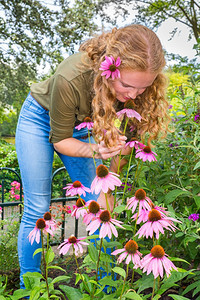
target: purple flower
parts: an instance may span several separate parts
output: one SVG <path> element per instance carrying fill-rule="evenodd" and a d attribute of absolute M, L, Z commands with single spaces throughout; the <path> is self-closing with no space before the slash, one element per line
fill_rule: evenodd
<path fill-rule="evenodd" d="M 194 121 L 198 123 L 199 119 L 200 119 L 200 115 L 198 114 L 196 114 L 194 118 Z"/>
<path fill-rule="evenodd" d="M 168 109 L 172 109 L 173 107 L 173 105 L 169 105 Z"/>
<path fill-rule="evenodd" d="M 190 220 L 197 221 L 199 218 L 199 214 L 194 214 L 196 213 L 192 214 L 187 218 Z"/>

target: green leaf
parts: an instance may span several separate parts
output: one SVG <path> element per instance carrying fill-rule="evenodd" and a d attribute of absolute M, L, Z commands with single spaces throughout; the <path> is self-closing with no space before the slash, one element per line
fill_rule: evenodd
<path fill-rule="evenodd" d="M 42 248 L 38 248 L 38 250 L 37 248 L 33 254 L 33 257 L 38 253 L 42 252 Z"/>
<path fill-rule="evenodd" d="M 195 165 L 193 170 L 195 170 L 199 168 L 200 168 L 200 161 L 195 164 L 197 165 Z"/>
<path fill-rule="evenodd" d="M 124 269 L 119 267 L 115 267 L 111 270 L 114 270 L 112 271 L 118 274 L 124 278 L 126 277 L 126 273 Z"/>
<path fill-rule="evenodd" d="M 183 259 L 175 257 L 170 257 L 170 260 L 173 261 L 177 261 L 184 262 L 190 265 L 190 263 Z"/>
<path fill-rule="evenodd" d="M 68 298 L 70 300 L 78 300 L 83 298 L 81 292 L 79 290 L 72 287 L 61 285 L 60 284 L 59 288 L 64 291 L 64 292 Z"/>
<path fill-rule="evenodd" d="M 126 205 L 120 205 L 116 207 L 115 206 L 114 212 L 119 213 L 121 213 L 126 210 Z"/>
<path fill-rule="evenodd" d="M 90 257 L 92 261 L 97 262 L 98 260 L 98 251 L 93 244 L 90 244 L 88 247 L 88 252 Z"/>
<path fill-rule="evenodd" d="M 57 269 L 62 271 L 66 273 L 66 272 L 67 271 L 62 268 L 58 266 L 48 266 L 47 269 Z"/>
<path fill-rule="evenodd" d="M 198 209 L 200 208 L 200 196 L 196 195 L 197 196 L 193 196 L 194 199 Z"/>
<path fill-rule="evenodd" d="M 105 286 L 106 285 L 113 286 L 114 287 L 118 287 L 119 283 L 119 280 L 113 280 L 109 277 L 105 277 L 99 280 L 99 282 L 100 284 Z"/>
<path fill-rule="evenodd" d="M 70 276 L 62 275 L 63 276 L 59 276 L 53 279 L 52 282 L 53 284 L 60 281 L 65 281 L 71 278 Z"/>
<path fill-rule="evenodd" d="M 55 255 L 51 247 L 50 247 L 46 253 L 45 255 L 46 263 L 47 265 L 53 261 L 55 256 Z"/>
<path fill-rule="evenodd" d="M 125 298 L 130 299 L 138 300 L 142 300 L 144 298 L 142 298 L 135 292 L 128 292 L 125 296 Z"/>
<path fill-rule="evenodd" d="M 188 191 L 185 191 L 180 189 L 176 189 L 171 191 L 165 195 L 165 203 L 168 204 L 172 203 L 178 196 L 183 195 L 190 195 L 192 194 Z"/>
<path fill-rule="evenodd" d="M 36 286 L 39 286 L 40 284 L 40 279 L 44 279 L 44 278 L 40 273 L 36 272 L 28 272 L 24 274 L 23 277 L 24 282 L 26 289 L 31 290 Z"/>
<path fill-rule="evenodd" d="M 172 294 L 167 295 L 171 297 L 175 300 L 190 300 L 190 299 L 185 297 L 173 294 Z"/>
<path fill-rule="evenodd" d="M 123 226 L 126 230 L 134 232 L 134 230 L 133 225 L 131 225 L 123 224 Z"/>

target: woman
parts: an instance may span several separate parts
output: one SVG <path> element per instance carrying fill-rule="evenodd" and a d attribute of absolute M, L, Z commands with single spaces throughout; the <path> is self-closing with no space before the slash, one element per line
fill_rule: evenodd
<path fill-rule="evenodd" d="M 101 163 L 101 159 L 105 160 L 116 156 L 121 150 L 123 154 L 127 154 L 131 151 L 128 147 L 124 148 L 126 137 L 115 127 L 116 113 L 129 99 L 133 100 L 134 108 L 143 118 L 139 121 L 135 118 L 130 120 L 127 131 L 131 128 L 132 134 L 143 140 L 148 133 L 149 137 L 148 142 L 158 137 L 159 132 L 167 133 L 167 117 L 166 113 L 168 104 L 165 98 L 165 78 L 162 72 L 165 65 L 164 53 L 160 42 L 155 33 L 141 25 L 131 25 L 118 29 L 114 28 L 111 32 L 102 34 L 82 44 L 79 52 L 65 59 L 58 67 L 54 75 L 43 82 L 32 84 L 31 91 L 23 105 L 19 118 L 16 135 L 16 147 L 23 185 L 24 195 L 24 210 L 18 238 L 18 250 L 19 254 L 21 287 L 24 288 L 22 275 L 28 271 L 33 272 L 39 272 L 40 264 L 40 255 L 33 256 L 34 251 L 41 246 L 34 242 L 32 246 L 26 238 L 34 227 L 37 220 L 49 209 L 51 194 L 51 176 L 54 151 L 56 151 L 63 162 L 73 182 L 79 180 L 84 186 L 89 187 L 96 174 L 93 157 L 97 158 L 97 165 Z M 93 132 L 97 145 L 92 137 L 91 144 L 88 143 L 87 129 L 78 130 L 74 128 L 88 116 L 93 118 L 94 124 Z M 98 201 L 102 207 L 106 207 L 103 193 L 99 195 L 87 194 L 83 198 L 87 201 L 91 199 Z M 110 170 L 117 173 L 117 158 L 111 161 Z M 114 197 L 110 194 L 109 203 L 112 208 Z M 121 160 L 121 168 L 127 161 Z"/>

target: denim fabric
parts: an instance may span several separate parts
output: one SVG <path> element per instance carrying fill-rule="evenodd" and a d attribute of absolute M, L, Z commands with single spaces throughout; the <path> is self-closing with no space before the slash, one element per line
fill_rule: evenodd
<path fill-rule="evenodd" d="M 34 228 L 38 218 L 42 218 L 44 213 L 49 210 L 51 195 L 51 185 L 52 167 L 54 152 L 53 144 L 49 143 L 50 121 L 49 112 L 45 109 L 29 94 L 22 107 L 19 118 L 16 133 L 16 147 L 22 180 L 24 195 L 24 211 L 20 227 L 18 238 L 18 252 L 20 267 L 20 286 L 24 289 L 23 274 L 27 272 L 40 272 L 41 254 L 36 254 L 33 259 L 33 254 L 36 249 L 42 246 L 34 242 L 32 246 L 27 237 Z M 87 187 L 89 187 L 96 174 L 94 163 L 92 158 L 73 157 L 69 157 L 58 153 L 68 172 L 72 181 L 78 180 Z M 88 139 L 80 139 L 88 133 L 87 129 L 78 130 L 74 129 L 73 137 L 88 143 Z M 92 199 L 97 201 L 98 195 L 88 193 L 83 198 L 87 201 Z M 101 160 L 96 160 L 97 165 L 102 164 Z M 92 136 L 90 141 L 94 143 Z"/>

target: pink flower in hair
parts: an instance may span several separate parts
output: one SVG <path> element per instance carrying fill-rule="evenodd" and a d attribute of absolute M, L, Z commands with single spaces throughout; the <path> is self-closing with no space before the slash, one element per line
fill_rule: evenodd
<path fill-rule="evenodd" d="M 91 130 L 93 127 L 94 123 L 93 123 L 91 118 L 89 117 L 84 118 L 84 121 L 80 124 L 75 127 L 75 129 L 80 130 L 83 128 L 88 128 L 86 129 Z"/>
<path fill-rule="evenodd" d="M 125 148 L 129 146 L 131 148 L 133 148 L 133 146 L 136 150 L 141 149 L 145 147 L 145 145 L 138 141 L 134 138 L 131 138 L 131 140 L 125 144 Z"/>
<path fill-rule="evenodd" d="M 101 76 L 106 76 L 106 80 L 107 79 L 110 77 L 112 77 L 113 81 L 116 78 L 120 78 L 120 72 L 117 67 L 119 67 L 121 63 L 121 60 L 119 56 L 116 60 L 116 62 L 113 56 L 107 57 L 109 56 L 105 56 L 105 60 L 102 62 L 100 67 L 99 70 L 103 70 L 103 73 L 102 71 Z"/>

